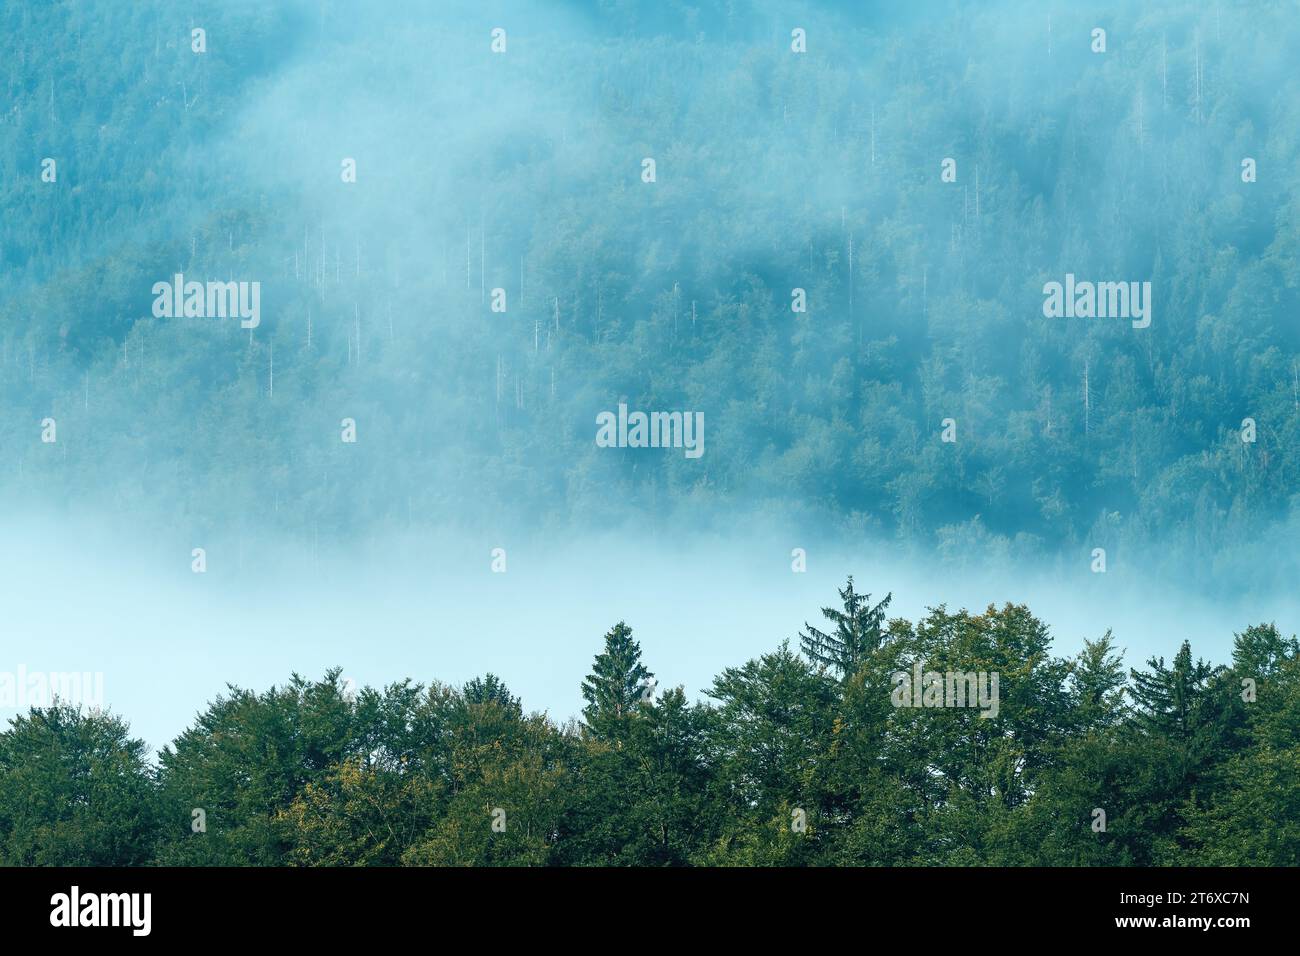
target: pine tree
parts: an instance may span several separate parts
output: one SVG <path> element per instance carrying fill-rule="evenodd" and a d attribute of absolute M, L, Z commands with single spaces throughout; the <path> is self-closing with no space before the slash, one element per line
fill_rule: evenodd
<path fill-rule="evenodd" d="M 630 715 L 638 700 L 642 697 L 645 680 L 654 676 L 642 663 L 639 645 L 632 637 L 632 629 L 620 620 L 605 636 L 605 650 L 595 657 L 592 673 L 582 683 L 582 695 L 587 704 L 582 711 L 588 727 L 598 736 L 614 736 L 618 723 Z"/>
<path fill-rule="evenodd" d="M 806 623 L 806 633 L 799 633 L 802 652 L 810 661 L 835 669 L 843 678 L 854 675 L 870 653 L 879 647 L 883 637 L 882 626 L 885 620 L 885 610 L 893 597 L 890 593 L 874 607 L 870 601 L 871 594 L 859 594 L 854 589 L 852 576 L 848 576 L 846 588 L 838 590 L 843 603 L 843 611 L 828 607 L 822 609 L 823 616 L 835 625 L 834 633 L 826 633 Z"/>

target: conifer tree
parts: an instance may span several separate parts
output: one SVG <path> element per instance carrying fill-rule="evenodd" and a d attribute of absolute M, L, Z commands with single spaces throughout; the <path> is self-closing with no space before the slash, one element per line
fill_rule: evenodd
<path fill-rule="evenodd" d="M 1190 738 L 1206 716 L 1203 712 L 1210 686 L 1223 668 L 1217 668 L 1200 659 L 1193 660 L 1189 642 L 1184 641 L 1170 668 L 1166 666 L 1163 657 L 1147 661 L 1148 671 L 1131 670 L 1132 685 L 1129 691 L 1135 701 L 1139 726 L 1174 739 L 1185 740 Z"/>
<path fill-rule="evenodd" d="M 654 675 L 642 664 L 639 645 L 632 637 L 632 629 L 620 620 L 605 636 L 605 650 L 595 657 L 592 673 L 582 683 L 582 694 L 587 703 L 582 711 L 587 725 L 597 736 L 614 736 L 617 724 L 630 715 L 637 702 L 644 694 L 644 681 Z"/>
<path fill-rule="evenodd" d="M 806 623 L 806 633 L 799 634 L 802 652 L 812 662 L 834 669 L 841 677 L 849 677 L 855 674 L 870 652 L 878 648 L 883 638 L 885 611 L 893 595 L 889 594 L 878 603 L 872 606 L 869 593 L 863 594 L 856 592 L 850 574 L 845 588 L 838 590 L 843 603 L 843 611 L 829 607 L 821 609 L 824 617 L 835 625 L 834 632 L 826 633 Z"/>

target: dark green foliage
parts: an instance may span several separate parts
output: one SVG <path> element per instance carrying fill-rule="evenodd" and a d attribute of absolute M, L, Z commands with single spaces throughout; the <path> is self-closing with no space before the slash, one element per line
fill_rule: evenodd
<path fill-rule="evenodd" d="M 610 629 L 583 685 L 585 723 L 560 724 L 525 710 L 492 673 L 457 688 L 406 683 L 348 693 L 336 671 L 257 694 L 236 688 L 211 703 L 151 767 L 120 719 L 61 706 L 32 710 L 0 734 L 0 862 L 16 864 L 401 865 L 1300 865 L 1300 646 L 1271 625 L 1252 626 L 1237 636 L 1232 669 L 1197 661 L 1185 643 L 1169 665 L 1159 658 L 1126 676 L 1109 632 L 1069 659 L 1051 657 L 1048 629 L 1022 605 L 989 606 L 982 614 L 935 608 L 915 623 L 899 618 L 880 629 L 877 608 L 845 587 L 842 636 L 859 650 L 840 680 L 785 645 L 717 675 L 704 702 L 691 704 L 680 687 L 650 694 L 639 646 L 623 621 Z M 925 671 L 998 674 L 998 708 L 897 706 L 897 677 L 918 662 Z M 201 807 L 207 826 L 192 825 Z"/>
<path fill-rule="evenodd" d="M 873 606 L 870 601 L 870 594 L 859 594 L 854 589 L 852 576 L 849 576 L 846 587 L 839 591 L 844 610 L 829 607 L 822 610 L 824 617 L 836 627 L 831 633 L 824 632 L 808 624 L 800 635 L 801 651 L 813 662 L 834 670 L 842 677 L 852 676 L 879 645 L 883 637 L 882 626 L 885 620 L 885 610 L 891 601 L 891 594 Z"/>
<path fill-rule="evenodd" d="M 610 737 L 619 735 L 639 702 L 646 694 L 646 681 L 654 675 L 641 663 L 639 646 L 633 638 L 631 628 L 619 621 L 605 636 L 605 648 L 595 659 L 592 672 L 582 683 L 582 695 L 586 703 L 583 712 L 589 730 L 597 737 Z"/>
<path fill-rule="evenodd" d="M 780 4 L 604 4 L 586 36 L 568 17 L 516 14 L 509 61 L 488 54 L 474 5 L 398 0 L 371 18 L 336 0 L 198 4 L 212 49 L 196 58 L 173 2 L 0 4 L 0 499 L 21 508 L 77 503 L 129 526 L 213 539 L 223 533 L 337 543 L 482 519 L 574 531 L 652 516 L 658 530 L 790 514 L 840 536 L 869 532 L 956 563 L 1109 549 L 1130 571 L 1144 552 L 1209 588 L 1294 586 L 1300 460 L 1300 188 L 1287 165 L 1300 136 L 1299 22 L 1287 3 L 1232 10 L 1161 2 L 1114 14 L 1112 54 L 1090 59 L 1078 21 L 1049 54 L 1040 2 L 949 4 L 944 14 L 843 3 L 818 13 L 807 58 L 790 54 Z M 825 627 L 721 672 L 698 703 L 676 687 L 654 695 L 631 628 L 615 624 L 582 684 L 582 724 L 528 712 L 498 677 L 345 692 L 336 670 L 260 692 L 231 687 L 150 763 L 119 717 L 58 706 L 30 710 L 0 734 L 0 864 L 427 865 L 1300 865 L 1300 645 L 1269 623 L 1246 628 L 1225 667 L 1195 659 L 1189 645 L 1127 673 L 1108 633 L 1069 659 L 1053 657 L 1047 627 L 1020 604 L 894 620 L 849 580 Z M 592 415 L 625 399 L 633 408 L 700 409 L 709 423 L 705 458 L 593 446 Z M 183 269 L 189 278 L 263 281 L 264 324 L 153 317 L 151 285 Z M 1069 271 L 1086 280 L 1151 280 L 1154 324 L 1044 318 L 1040 289 Z M 891 677 L 918 662 L 929 670 L 999 674 L 1000 712 L 894 707 Z M 366 149 L 355 190 L 337 180 L 336 130 Z M 337 442 L 339 408 L 363 423 L 359 446 Z M 58 416 L 58 445 L 37 444 L 34 423 Z M 643 189 L 636 160 L 656 154 L 660 181 Z M 1258 182 L 1242 183 L 1237 164 L 1248 154 L 1261 161 Z M 490 313 L 485 289 L 507 289 L 509 311 Z M 937 161 L 956 156 L 960 181 L 941 184 Z M 58 183 L 39 181 L 43 157 L 58 159 Z M 791 288 L 806 289 L 808 313 L 790 312 Z M 937 438 L 946 417 L 957 422 L 957 442 Z M 1240 440 L 1244 416 L 1257 421 L 1257 441 Z"/>
<path fill-rule="evenodd" d="M 287 685 L 258 694 L 232 687 L 229 696 L 217 698 L 171 746 L 164 748 L 159 757 L 163 822 L 161 858 L 167 863 L 219 865 L 235 863 L 274 864 L 284 861 L 292 840 L 279 816 L 308 786 L 322 781 L 336 765 L 359 755 L 365 737 L 356 707 L 345 698 L 337 669 L 315 683 L 294 675 Z M 193 809 L 204 810 L 207 833 L 192 833 Z"/>
<path fill-rule="evenodd" d="M 140 865 L 151 861 L 159 825 L 156 793 L 150 774 L 144 742 L 129 737 L 126 723 L 109 713 L 85 713 L 58 703 L 46 708 L 33 708 L 27 715 L 14 718 L 8 730 L 0 734 L 0 866 Z"/>
<path fill-rule="evenodd" d="M 1138 726 L 1147 731 L 1182 740 L 1190 740 L 1210 717 L 1206 710 L 1216 707 L 1219 698 L 1211 696 L 1215 681 L 1221 671 L 1200 660 L 1193 661 L 1189 643 L 1185 641 L 1175 657 L 1172 667 L 1166 667 L 1163 658 L 1149 660 L 1147 672 L 1132 671 L 1130 693 L 1134 701 Z"/>
<path fill-rule="evenodd" d="M 504 683 L 495 674 L 489 673 L 483 678 L 475 678 L 465 684 L 461 694 L 467 704 L 497 703 L 504 711 L 522 716 L 522 708 L 519 698 L 512 696 Z"/>

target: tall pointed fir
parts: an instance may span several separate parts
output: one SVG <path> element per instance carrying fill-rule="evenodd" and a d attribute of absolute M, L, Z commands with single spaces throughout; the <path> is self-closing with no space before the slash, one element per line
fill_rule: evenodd
<path fill-rule="evenodd" d="M 620 620 L 605 636 L 605 649 L 595 657 L 592 671 L 582 682 L 582 695 L 587 704 L 582 710 L 587 725 L 594 734 L 604 737 L 615 736 L 618 724 L 630 715 L 644 692 L 645 680 L 654 676 L 641 662 L 641 652 L 638 644 L 632 637 L 632 629 Z"/>
<path fill-rule="evenodd" d="M 1146 671 L 1131 670 L 1132 683 L 1128 691 L 1135 704 L 1138 725 L 1146 730 L 1159 733 L 1174 739 L 1189 740 L 1201 725 L 1210 719 L 1215 701 L 1211 700 L 1213 682 L 1224 669 L 1193 658 L 1189 642 L 1184 641 L 1169 668 L 1162 657 L 1149 659 Z"/>
<path fill-rule="evenodd" d="M 824 632 L 806 623 L 806 631 L 799 634 L 802 651 L 809 660 L 835 670 L 843 678 L 856 674 L 871 652 L 877 649 L 882 641 L 886 610 L 893 596 L 889 593 L 878 603 L 872 606 L 869 593 L 862 594 L 855 591 L 852 576 L 848 576 L 846 588 L 838 590 L 843 603 L 843 611 L 830 607 L 821 609 L 824 617 L 836 626 L 831 633 Z"/>

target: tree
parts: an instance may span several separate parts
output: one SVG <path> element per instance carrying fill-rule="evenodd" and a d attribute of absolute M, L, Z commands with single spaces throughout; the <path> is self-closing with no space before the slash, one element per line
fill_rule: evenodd
<path fill-rule="evenodd" d="M 1283 638 L 1275 624 L 1249 626 L 1245 631 L 1234 636 L 1233 671 L 1241 678 L 1252 678 L 1258 681 L 1271 679 L 1285 662 L 1300 655 L 1300 644 L 1295 637 Z"/>
<path fill-rule="evenodd" d="M 1200 659 L 1193 661 L 1189 642 L 1184 641 L 1170 667 L 1165 665 L 1164 657 L 1150 659 L 1147 664 L 1148 671 L 1131 670 L 1132 685 L 1129 691 L 1135 703 L 1137 725 L 1145 730 L 1183 741 L 1190 740 L 1207 717 L 1206 708 L 1212 705 L 1209 699 L 1210 688 L 1223 669 L 1214 667 Z"/>
<path fill-rule="evenodd" d="M 495 675 L 489 672 L 482 678 L 474 678 L 465 684 L 462 695 L 466 702 L 472 704 L 486 703 L 490 701 L 499 704 L 504 710 L 517 716 L 522 715 L 522 707 L 520 699 L 511 695 L 507 686 Z"/>
<path fill-rule="evenodd" d="M 129 727 L 120 718 L 100 711 L 85 711 L 57 703 L 47 708 L 32 708 L 28 715 L 14 718 L 9 729 L 0 734 L 0 866 L 136 866 L 151 861 L 157 818 L 155 797 L 144 742 L 129 736 Z"/>
<path fill-rule="evenodd" d="M 401 855 L 406 865 L 467 866 L 538 866 L 551 864 L 561 815 L 573 788 L 569 772 L 570 741 L 565 739 L 543 715 L 515 716 L 496 700 L 469 704 L 453 696 L 442 701 L 450 710 L 440 777 L 445 783 L 446 796 L 426 831 Z"/>
<path fill-rule="evenodd" d="M 823 838 L 821 810 L 827 799 L 822 777 L 836 729 L 836 685 L 791 651 L 786 641 L 774 652 L 740 666 L 723 670 L 706 694 L 718 702 L 708 716 L 708 753 L 725 815 L 733 822 L 706 860 L 719 865 L 760 859 L 766 862 L 808 862 L 820 848 Z M 790 837 L 793 811 L 802 810 L 809 828 L 795 840 Z"/>
<path fill-rule="evenodd" d="M 449 728 L 461 703 L 450 689 L 435 685 L 426 692 L 422 686 L 405 680 L 378 691 L 365 687 L 356 695 L 352 742 L 346 754 L 308 781 L 285 809 L 277 810 L 274 822 L 289 846 L 286 862 L 303 866 L 356 865 L 395 865 L 446 809 Z"/>
<path fill-rule="evenodd" d="M 1252 626 L 1236 637 L 1233 670 L 1238 679 L 1249 677 L 1258 682 L 1256 699 L 1245 705 L 1249 720 L 1247 748 L 1228 757 L 1215 771 L 1208 789 L 1182 807 L 1186 824 L 1180 833 L 1197 853 L 1197 864 L 1217 866 L 1300 866 L 1300 650 L 1294 637 L 1283 639 L 1273 624 Z M 1227 691 L 1237 696 L 1243 691 L 1239 683 L 1230 683 Z"/>
<path fill-rule="evenodd" d="M 581 741 L 574 770 L 575 789 L 561 825 L 559 862 L 568 865 L 685 866 L 722 828 L 724 816 L 711 791 L 713 776 L 705 744 L 706 708 L 689 705 L 681 688 L 673 688 L 656 701 L 640 705 L 628 723 L 626 739 L 613 742 L 589 736 Z"/>
<path fill-rule="evenodd" d="M 1112 632 L 1108 630 L 1098 641 L 1084 640 L 1084 647 L 1072 662 L 1070 679 L 1074 721 L 1082 729 L 1089 730 L 1112 726 L 1123 718 L 1123 689 L 1126 682 L 1121 652 L 1116 652 Z"/>
<path fill-rule="evenodd" d="M 822 608 L 822 614 L 836 626 L 832 633 L 826 633 L 806 623 L 806 633 L 799 634 L 802 652 L 813 662 L 833 669 L 842 677 L 852 676 L 872 651 L 879 647 L 883 636 L 882 626 L 885 620 L 885 611 L 892 598 L 891 593 L 874 606 L 870 601 L 870 594 L 858 594 L 854 589 L 853 578 L 849 575 L 846 587 L 839 591 L 843 604 L 843 611 L 833 608 Z"/>
<path fill-rule="evenodd" d="M 326 771 L 317 782 L 307 783 L 288 808 L 277 813 L 277 824 L 285 828 L 287 840 L 293 845 L 286 855 L 286 862 L 306 866 L 395 866 L 445 808 L 445 797 L 439 781 L 415 768 L 374 763 L 362 758 L 350 758 Z"/>
<path fill-rule="evenodd" d="M 295 838 L 283 815 L 309 784 L 320 784 L 345 760 L 363 755 L 369 731 L 357 719 L 357 701 L 346 696 L 336 668 L 314 683 L 294 674 L 287 685 L 258 694 L 232 686 L 228 696 L 218 697 L 188 730 L 160 753 L 160 792 L 163 818 L 160 860 L 167 863 L 217 865 L 284 865 Z M 197 832 L 192 825 L 195 810 L 201 810 L 205 829 Z"/>
<path fill-rule="evenodd" d="M 593 670 L 582 683 L 582 695 L 587 704 L 582 710 L 588 729 L 598 737 L 615 737 L 644 694 L 645 681 L 654 676 L 641 662 L 641 652 L 638 644 L 632 637 L 632 629 L 620 620 L 605 636 L 605 649 L 594 659 Z"/>
<path fill-rule="evenodd" d="M 1232 684 L 1230 671 L 1193 657 L 1189 643 L 1185 640 L 1169 667 L 1162 658 L 1149 659 L 1146 672 L 1131 671 L 1134 714 L 1128 725 L 1138 733 L 1124 745 L 1134 753 L 1127 769 L 1130 796 L 1127 805 L 1135 846 L 1147 849 L 1133 852 L 1133 861 L 1140 865 L 1178 864 L 1192 847 L 1185 833 L 1187 820 L 1195 818 L 1223 785 L 1224 762 L 1246 745 L 1247 721 L 1245 706 Z"/>

